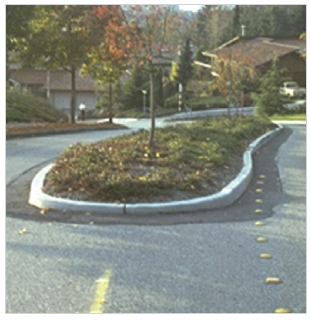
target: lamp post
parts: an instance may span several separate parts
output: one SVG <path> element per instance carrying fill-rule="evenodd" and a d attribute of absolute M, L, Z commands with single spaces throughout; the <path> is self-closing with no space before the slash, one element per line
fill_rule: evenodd
<path fill-rule="evenodd" d="M 142 90 L 143 98 L 143 113 L 145 113 L 146 103 L 146 97 L 147 91 L 146 90 Z"/>

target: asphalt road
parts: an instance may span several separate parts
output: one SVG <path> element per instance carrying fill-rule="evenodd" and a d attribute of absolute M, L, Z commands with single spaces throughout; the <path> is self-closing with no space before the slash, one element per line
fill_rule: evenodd
<path fill-rule="evenodd" d="M 306 127 L 292 126 L 259 151 L 255 158 L 255 176 L 247 192 L 236 204 L 225 209 L 189 215 L 155 216 L 149 218 L 96 216 L 85 213 L 69 213 L 53 212 L 40 215 L 39 211 L 27 204 L 27 192 L 33 175 L 67 146 L 77 141 L 89 142 L 122 133 L 118 132 L 94 132 L 79 134 L 7 141 L 6 149 L 7 189 L 6 246 L 6 313 L 77 313 L 101 312 L 112 313 L 174 312 L 185 313 L 271 313 L 278 308 L 285 308 L 294 313 L 306 313 Z M 279 278 L 279 284 L 266 284 L 266 278 Z M 267 238 L 266 242 L 257 242 L 258 236 Z M 269 254 L 272 258 L 261 258 L 260 254 Z M 257 221 L 263 222 L 264 226 L 256 226 Z"/>

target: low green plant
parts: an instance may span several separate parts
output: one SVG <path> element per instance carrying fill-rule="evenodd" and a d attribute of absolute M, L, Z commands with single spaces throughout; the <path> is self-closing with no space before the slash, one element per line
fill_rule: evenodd
<path fill-rule="evenodd" d="M 67 115 L 60 110 L 52 107 L 45 99 L 39 98 L 35 96 L 29 92 L 22 92 L 15 89 L 7 89 L 6 94 L 6 122 L 55 122 L 60 120 L 67 121 Z"/>
<path fill-rule="evenodd" d="M 72 197 L 78 197 L 86 200 L 116 202 L 133 202 L 141 200 L 146 201 L 155 197 L 162 197 L 173 196 L 176 191 L 190 192 L 199 196 L 208 186 L 212 186 L 216 171 L 220 171 L 230 165 L 231 159 L 242 153 L 248 145 L 251 140 L 276 126 L 267 119 L 251 116 L 245 117 L 222 117 L 189 124 L 180 124 L 157 129 L 155 145 L 150 148 L 147 143 L 149 132 L 145 130 L 90 144 L 77 144 L 64 150 L 47 176 L 45 189 L 48 193 L 59 196 Z"/>
<path fill-rule="evenodd" d="M 191 98 L 186 102 L 186 105 L 194 111 L 209 109 L 222 108 L 226 108 L 227 106 L 227 102 L 225 98 L 221 96 L 203 95 L 200 96 Z M 175 95 L 166 99 L 165 103 L 165 107 L 168 108 L 177 108 L 178 106 L 179 98 L 178 94 Z"/>

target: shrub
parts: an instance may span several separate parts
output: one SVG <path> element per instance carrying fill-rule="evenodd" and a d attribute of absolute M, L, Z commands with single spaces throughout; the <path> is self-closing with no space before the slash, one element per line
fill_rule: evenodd
<path fill-rule="evenodd" d="M 177 94 L 174 95 L 169 97 L 165 100 L 164 105 L 165 108 L 176 108 L 178 107 L 179 95 Z"/>
<path fill-rule="evenodd" d="M 6 121 L 8 122 L 12 121 L 21 122 L 41 122 L 39 121 L 48 122 L 55 122 L 61 120 L 67 121 L 67 115 L 62 111 L 51 106 L 45 99 L 39 98 L 35 96 L 29 92 L 21 92 L 14 89 L 7 89 L 6 94 Z"/>
<path fill-rule="evenodd" d="M 186 105 L 194 111 L 216 108 L 226 108 L 227 106 L 227 102 L 225 98 L 221 96 L 206 96 L 202 95 L 202 96 L 190 98 L 187 102 Z M 179 97 L 178 94 L 175 95 L 166 99 L 165 103 L 165 107 L 168 108 L 177 108 L 178 106 Z"/>
<path fill-rule="evenodd" d="M 77 144 L 65 150 L 58 158 L 52 170 L 48 173 L 45 188 L 47 192 L 57 196 L 78 197 L 93 201 L 130 202 L 142 199 L 144 201 L 154 197 L 169 197 L 176 191 L 185 191 L 201 195 L 202 191 L 212 185 L 216 170 L 222 172 L 230 165 L 230 160 L 244 151 L 250 141 L 276 126 L 267 119 L 250 116 L 244 117 L 222 117 L 184 125 L 169 126 L 157 129 L 156 138 L 156 143 L 152 148 L 147 145 L 149 131 L 143 130 L 127 135 L 120 136 L 91 144 Z"/>
<path fill-rule="evenodd" d="M 193 110 L 211 109 L 222 108 L 226 108 L 227 106 L 227 102 L 225 98 L 221 96 L 200 96 L 202 97 L 197 97 L 190 99 L 188 103 L 189 107 Z"/>

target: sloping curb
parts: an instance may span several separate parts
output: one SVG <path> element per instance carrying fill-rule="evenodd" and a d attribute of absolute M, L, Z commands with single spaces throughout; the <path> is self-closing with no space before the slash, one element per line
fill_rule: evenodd
<path fill-rule="evenodd" d="M 253 176 L 253 168 L 252 155 L 273 137 L 281 131 L 283 127 L 280 125 L 278 128 L 261 136 L 251 143 L 244 153 L 243 158 L 244 165 L 238 176 L 219 192 L 215 194 L 203 197 L 187 200 L 158 203 L 121 204 L 80 201 L 58 198 L 45 194 L 42 190 L 45 177 L 53 165 L 51 164 L 42 169 L 34 178 L 32 182 L 30 191 L 29 204 L 33 205 L 40 208 L 45 208 L 66 210 L 75 211 L 100 212 L 103 214 L 116 214 L 120 215 L 125 214 L 129 215 L 158 214 L 163 214 L 184 213 L 215 209 L 225 207 L 233 204 L 236 200 L 240 198 L 247 188 Z"/>

